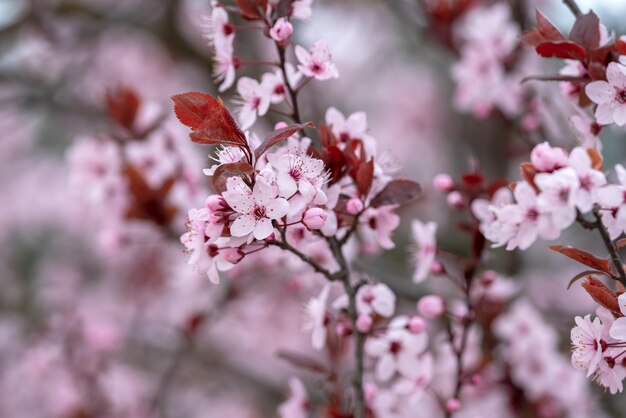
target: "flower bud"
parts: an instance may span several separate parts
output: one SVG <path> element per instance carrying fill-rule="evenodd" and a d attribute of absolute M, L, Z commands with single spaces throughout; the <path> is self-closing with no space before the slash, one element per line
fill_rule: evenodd
<path fill-rule="evenodd" d="M 455 412 L 459 410 L 461 406 L 461 404 L 459 400 L 455 398 L 451 398 L 453 399 L 449 399 L 446 403 L 446 410 L 449 412 Z"/>
<path fill-rule="evenodd" d="M 220 195 L 214 194 L 216 195 L 211 195 L 206 199 L 205 203 L 205 207 L 213 212 L 222 211 L 227 206 L 225 201 L 223 197 Z"/>
<path fill-rule="evenodd" d="M 287 127 L 289 125 L 285 122 L 283 121 L 279 121 L 281 122 L 276 123 L 274 127 L 275 131 L 276 130 L 282 129 Z"/>
<path fill-rule="evenodd" d="M 459 209 L 463 208 L 465 205 L 464 199 L 461 193 L 457 191 L 452 191 L 454 192 L 449 193 L 447 197 L 447 202 L 449 206 L 454 208 Z"/>
<path fill-rule="evenodd" d="M 431 272 L 436 275 L 441 274 L 445 271 L 445 269 L 442 263 L 438 261 L 433 261 L 430 268 Z"/>
<path fill-rule="evenodd" d="M 372 318 L 368 315 L 362 314 L 360 314 L 357 319 L 356 324 L 358 331 L 362 333 L 366 333 L 370 331 L 373 322 Z"/>
<path fill-rule="evenodd" d="M 441 297 L 436 295 L 428 295 L 423 297 L 418 301 L 417 306 L 417 310 L 419 314 L 428 319 L 433 319 L 439 317 L 445 313 L 445 303 Z"/>
<path fill-rule="evenodd" d="M 320 208 L 315 207 L 309 209 L 304 213 L 302 221 L 305 226 L 310 230 L 314 230 L 322 228 L 325 224 L 328 217 L 327 212 Z"/>
<path fill-rule="evenodd" d="M 363 205 L 362 201 L 358 198 L 350 198 L 346 204 L 346 210 L 349 214 L 354 215 L 358 214 L 359 213 L 363 210 Z"/>
<path fill-rule="evenodd" d="M 224 260 L 232 264 L 236 264 L 244 258 L 245 254 L 241 249 L 237 248 L 227 248 L 219 251 L 224 256 Z"/>
<path fill-rule="evenodd" d="M 289 39 L 293 32 L 293 28 L 292 24 L 283 17 L 278 19 L 274 25 L 269 31 L 271 38 L 280 43 L 285 43 Z"/>
<path fill-rule="evenodd" d="M 452 178 L 450 175 L 441 173 L 435 176 L 433 180 L 433 184 L 435 188 L 439 191 L 444 192 L 449 192 L 453 190 L 455 186 Z"/>
<path fill-rule="evenodd" d="M 567 166 L 568 162 L 567 154 L 565 152 L 562 148 L 552 147 L 546 142 L 536 145 L 531 152 L 531 162 L 536 169 L 540 172 L 550 172 L 563 167 Z"/>
<path fill-rule="evenodd" d="M 407 323 L 407 328 L 410 332 L 414 334 L 418 334 L 424 331 L 425 330 L 427 325 L 425 321 L 420 317 L 416 316 L 412 316 L 409 320 L 408 325 Z"/>

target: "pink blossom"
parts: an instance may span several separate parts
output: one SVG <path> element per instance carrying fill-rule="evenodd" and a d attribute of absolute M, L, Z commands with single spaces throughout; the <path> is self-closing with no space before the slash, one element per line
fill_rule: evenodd
<path fill-rule="evenodd" d="M 589 212 L 597 201 L 598 190 L 607 183 L 604 173 L 593 168 L 591 159 L 586 149 L 578 147 L 571 151 L 568 159 L 569 165 L 575 172 L 578 177 L 579 187 L 574 191 L 573 202 L 582 213 Z"/>
<path fill-rule="evenodd" d="M 555 171 L 551 173 L 540 173 L 535 176 L 534 181 L 541 191 L 537 201 L 539 209 L 546 213 L 550 213 L 555 226 L 560 229 L 565 229 L 571 225 L 576 219 L 576 208 L 574 203 L 579 187 L 578 176 L 572 167 L 567 167 Z M 582 203 L 587 203 L 583 198 Z"/>
<path fill-rule="evenodd" d="M 393 315 L 395 308 L 396 297 L 395 295 L 388 286 L 382 283 L 379 283 L 375 285 L 362 285 L 357 292 L 356 299 L 357 310 L 360 314 L 371 315 L 375 313 L 383 317 L 390 317 Z"/>
<path fill-rule="evenodd" d="M 479 46 L 488 53 L 492 53 L 498 57 L 503 58 L 510 54 L 518 44 L 519 29 L 517 25 L 512 21 L 510 7 L 505 3 L 496 3 L 489 7 L 475 7 L 466 15 L 461 24 L 457 26 L 457 35 L 462 39 L 474 46 Z"/>
<path fill-rule="evenodd" d="M 621 341 L 626 341 L 626 317 L 618 317 L 613 323 L 610 328 L 610 336 L 615 339 Z M 619 306 L 622 313 L 626 315 L 626 293 L 622 293 L 618 298 Z"/>
<path fill-rule="evenodd" d="M 280 418 L 306 418 L 309 416 L 308 407 L 309 402 L 308 395 L 305 388 L 300 379 L 294 377 L 289 380 L 290 396 L 285 402 L 280 405 L 278 412 Z"/>
<path fill-rule="evenodd" d="M 373 323 L 371 316 L 364 314 L 360 314 L 357 319 L 356 324 L 358 331 L 362 333 L 366 333 L 369 332 Z"/>
<path fill-rule="evenodd" d="M 215 152 L 215 157 L 211 156 L 209 157 L 218 163 L 213 165 L 208 169 L 204 169 L 203 173 L 208 176 L 212 176 L 217 168 L 222 165 L 232 163 L 239 162 L 243 159 L 245 155 L 242 149 L 238 147 L 223 146 L 217 148 Z"/>
<path fill-rule="evenodd" d="M 306 306 L 304 324 L 304 330 L 311 332 L 312 343 L 313 349 L 320 350 L 326 345 L 327 327 L 327 320 L 328 316 L 327 309 L 327 305 L 330 289 L 330 285 L 326 284 L 319 295 L 309 300 Z"/>
<path fill-rule="evenodd" d="M 608 81 L 599 80 L 589 83 L 586 87 L 587 96 L 598 105 L 595 114 L 596 119 L 599 124 L 604 125 L 615 123 L 619 126 L 626 124 L 626 66 L 619 63 L 611 62 L 608 66 L 606 74 Z"/>
<path fill-rule="evenodd" d="M 311 202 L 317 205 L 322 205 L 327 202 L 327 198 L 321 187 L 326 182 L 323 172 L 324 166 L 323 161 L 315 158 L 304 156 L 300 157 L 293 154 L 285 154 L 276 159 L 270 160 L 276 169 L 277 173 L 276 181 L 280 195 L 286 198 L 291 198 L 294 194 L 298 192 L 303 196 L 306 203 Z"/>
<path fill-rule="evenodd" d="M 420 298 L 417 304 L 417 310 L 420 315 L 428 319 L 433 319 L 438 317 L 444 314 L 446 310 L 445 303 L 441 297 L 437 295 L 428 295 Z"/>
<path fill-rule="evenodd" d="M 126 148 L 127 157 L 134 167 L 138 168 L 150 186 L 154 188 L 161 186 L 166 179 L 173 174 L 179 162 L 176 153 L 171 150 L 172 145 L 167 137 L 162 135 L 153 136 L 148 139 L 148 140 L 129 144 Z"/>
<path fill-rule="evenodd" d="M 427 278 L 435 261 L 437 247 L 436 242 L 436 236 L 437 224 L 434 222 L 429 222 L 425 224 L 415 218 L 411 225 L 413 239 L 416 247 L 414 254 L 416 264 L 416 268 L 413 275 L 413 282 L 421 282 Z"/>
<path fill-rule="evenodd" d="M 531 152 L 531 162 L 537 171 L 542 172 L 551 172 L 560 168 L 566 167 L 568 164 L 568 158 L 566 152 L 562 148 L 549 146 L 551 145 L 547 142 L 543 142 L 543 143 L 536 145 Z"/>
<path fill-rule="evenodd" d="M 346 204 L 346 210 L 349 214 L 354 215 L 355 215 L 359 213 L 363 210 L 363 203 L 361 199 L 355 197 L 348 200 Z"/>
<path fill-rule="evenodd" d="M 289 39 L 293 32 L 293 26 L 288 20 L 281 16 L 269 31 L 271 38 L 278 42 L 283 42 L 283 43 Z"/>
<path fill-rule="evenodd" d="M 291 15 L 293 18 L 305 21 L 310 19 L 312 16 L 312 10 L 313 0 L 296 0 L 291 3 Z"/>
<path fill-rule="evenodd" d="M 273 229 L 272 221 L 280 219 L 287 214 L 289 207 L 289 203 L 283 198 L 278 197 L 275 188 L 267 184 L 264 180 L 258 179 L 252 191 L 237 177 L 230 177 L 227 182 L 227 191 L 223 192 L 223 197 L 232 209 L 240 214 L 230 226 L 230 232 L 235 237 L 245 237 L 252 233 L 257 240 L 263 240 L 273 233 Z"/>
<path fill-rule="evenodd" d="M 235 29 L 233 25 L 229 20 L 228 14 L 223 7 L 213 7 L 210 16 L 204 16 L 203 21 L 204 36 L 216 49 L 220 49 L 226 46 L 232 45 L 235 35 Z"/>
<path fill-rule="evenodd" d="M 472 213 L 480 222 L 479 228 L 483 235 L 487 236 L 492 223 L 496 220 L 495 212 L 490 208 L 500 208 L 505 205 L 512 204 L 513 202 L 513 196 L 511 190 L 507 187 L 502 187 L 494 193 L 491 201 L 480 198 L 472 201 L 471 208 Z"/>
<path fill-rule="evenodd" d="M 257 81 L 248 77 L 241 77 L 237 83 L 237 90 L 240 97 L 237 102 L 240 104 L 239 113 L 239 121 L 243 130 L 250 128 L 256 120 L 257 115 L 262 117 L 269 110 L 271 93 L 267 88 Z"/>
<path fill-rule="evenodd" d="M 376 208 L 369 208 L 363 212 L 361 218 L 363 222 L 359 228 L 359 231 L 366 236 L 373 236 L 376 242 L 382 249 L 393 249 L 395 245 L 391 238 L 392 232 L 399 226 L 400 220 L 399 216 L 395 212 L 395 205 L 386 205 Z"/>
<path fill-rule="evenodd" d="M 327 44 L 323 41 L 317 41 L 309 51 L 298 45 L 295 49 L 296 55 L 300 64 L 298 67 L 301 73 L 308 77 L 312 77 L 318 80 L 327 80 L 333 78 L 337 78 L 339 75 L 338 71 L 335 65 L 331 60 L 331 55 L 328 50 Z"/>
<path fill-rule="evenodd" d="M 311 230 L 315 230 L 323 228 L 328 218 L 328 213 L 324 210 L 318 207 L 314 207 L 306 210 L 303 216 L 302 222 L 307 228 Z"/>
<path fill-rule="evenodd" d="M 223 92 L 230 88 L 234 83 L 236 75 L 236 69 L 238 66 L 238 59 L 234 56 L 232 47 L 226 47 L 215 51 L 213 69 L 213 75 L 216 81 L 221 83 L 220 84 L 217 92 Z"/>
<path fill-rule="evenodd" d="M 615 184 L 607 185 L 598 190 L 598 203 L 604 210 L 602 212 L 602 220 L 608 231 L 612 240 L 618 237 L 626 230 L 626 169 L 620 165 L 616 165 L 615 168 L 619 184 Z"/>
<path fill-rule="evenodd" d="M 439 191 L 444 192 L 449 192 L 453 190 L 455 186 L 454 181 L 450 175 L 443 173 L 435 176 L 433 180 L 433 184 L 435 188 Z"/>
<path fill-rule="evenodd" d="M 572 363 L 577 369 L 587 370 L 587 377 L 591 376 L 597 369 L 599 364 L 602 359 L 603 348 L 603 344 L 607 344 L 602 340 L 602 325 L 599 318 L 595 318 L 592 323 L 589 314 L 582 318 L 578 316 L 575 319 L 576 325 L 571 331 L 571 337 L 573 348 L 572 359 Z"/>
<path fill-rule="evenodd" d="M 599 136 L 602 127 L 591 118 L 585 114 L 573 115 L 569 118 L 569 125 L 572 132 L 580 144 L 581 145 L 586 148 L 592 148 L 601 151 L 602 149 L 602 145 Z"/>
<path fill-rule="evenodd" d="M 365 352 L 372 357 L 378 358 L 376 369 L 376 377 L 383 382 L 388 380 L 397 372 L 406 378 L 413 379 L 419 377 L 421 370 L 421 364 L 419 360 L 419 355 L 425 350 L 427 343 L 427 337 L 426 333 L 414 334 L 407 330 L 408 318 L 401 316 L 393 319 L 390 323 L 387 332 L 379 337 L 367 338 L 365 345 Z"/>

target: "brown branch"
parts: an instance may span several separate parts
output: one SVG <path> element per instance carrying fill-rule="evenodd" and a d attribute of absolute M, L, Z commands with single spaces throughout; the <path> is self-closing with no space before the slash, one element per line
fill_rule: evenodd
<path fill-rule="evenodd" d="M 578 17 L 583 14 L 579 7 L 576 3 L 575 0 L 563 0 L 563 2 L 569 9 L 575 17 Z"/>

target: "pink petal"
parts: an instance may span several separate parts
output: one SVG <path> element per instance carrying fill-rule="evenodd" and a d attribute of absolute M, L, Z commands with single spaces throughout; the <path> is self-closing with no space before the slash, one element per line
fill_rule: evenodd
<path fill-rule="evenodd" d="M 237 237 L 241 237 L 246 236 L 252 232 L 255 228 L 256 222 L 255 218 L 251 215 L 244 214 L 240 216 L 231 224 L 230 231 L 232 236 Z"/>

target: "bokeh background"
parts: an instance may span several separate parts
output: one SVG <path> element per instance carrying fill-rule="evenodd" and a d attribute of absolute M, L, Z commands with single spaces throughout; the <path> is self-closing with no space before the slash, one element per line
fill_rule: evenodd
<path fill-rule="evenodd" d="M 208 165 L 206 148 L 189 143 L 185 129 L 174 119 L 169 96 L 188 90 L 216 94 L 210 48 L 202 35 L 202 16 L 210 13 L 210 0 L 0 0 L 0 418 L 52 417 L 272 417 L 285 397 L 288 377 L 298 371 L 275 354 L 283 349 L 310 352 L 308 337 L 300 332 L 301 305 L 319 286 L 295 266 L 276 266 L 264 259 L 234 271 L 230 279 L 215 287 L 187 265 L 177 236 L 184 230 L 185 211 L 202 203 L 210 185 L 201 170 Z M 416 286 L 411 280 L 409 219 L 437 220 L 440 245 L 451 252 L 465 247 L 454 230 L 455 214 L 431 185 L 433 176 L 442 172 L 457 176 L 472 166 L 474 157 L 488 177 L 518 179 L 517 164 L 527 157 L 526 137 L 572 146 L 567 120 L 572 106 L 557 99 L 558 83 L 529 83 L 525 86 L 542 106 L 539 113 L 549 127 L 539 135 L 522 132 L 502 114 L 479 119 L 454 107 L 455 84 L 450 71 L 459 55 L 435 36 L 416 0 L 316 0 L 312 22 L 296 23 L 295 42 L 308 45 L 319 39 L 326 39 L 342 77 L 308 86 L 301 99 L 304 118 L 319 122 L 330 105 L 344 112 L 367 111 L 370 132 L 401 168 L 402 175 L 419 181 L 426 191 L 418 203 L 402 210 L 403 223 L 395 235 L 397 247 L 390 252 L 355 260 L 357 270 L 389 284 L 407 304 L 442 285 L 436 281 Z M 119 224 L 113 208 L 89 206 L 75 189 L 73 144 L 112 133 L 112 123 L 106 108 L 106 92 L 128 85 L 140 94 L 145 120 L 161 119 L 149 156 L 155 164 L 170 164 L 172 148 L 183 165 L 184 185 L 171 192 L 178 211 L 168 232 L 141 220 Z M 546 250 L 547 243 L 540 243 L 524 254 L 494 251 L 492 266 L 511 279 L 512 292 L 527 298 L 560 334 L 559 351 L 568 358 L 569 334 L 574 315 L 594 310 L 594 303 L 578 288 L 564 289 L 578 267 Z M 568 10 L 557 0 L 510 0 L 509 4 L 520 29 L 534 26 L 533 9 L 538 6 L 565 31 L 574 21 Z M 619 0 L 579 0 L 582 9 L 593 8 L 607 27 L 619 34 L 626 33 L 626 2 Z M 585 416 L 623 417 L 623 402 L 585 381 L 600 410 Z M 624 161 L 626 146 L 623 130 L 602 132 L 607 166 Z M 236 48 L 238 55 L 257 60 L 273 51 L 245 32 L 237 35 Z M 559 64 L 539 60 L 528 50 L 524 65 L 517 68 L 517 78 L 559 70 Z M 561 239 L 593 251 L 597 242 L 582 230 L 572 230 Z M 278 120 L 270 117 L 254 126 L 261 133 Z M 242 75 L 259 76 L 257 69 L 243 68 Z M 192 341 L 186 335 L 197 326 L 199 332 Z M 228 104 L 232 90 L 221 95 Z M 106 165 L 108 153 L 98 152 Z"/>

